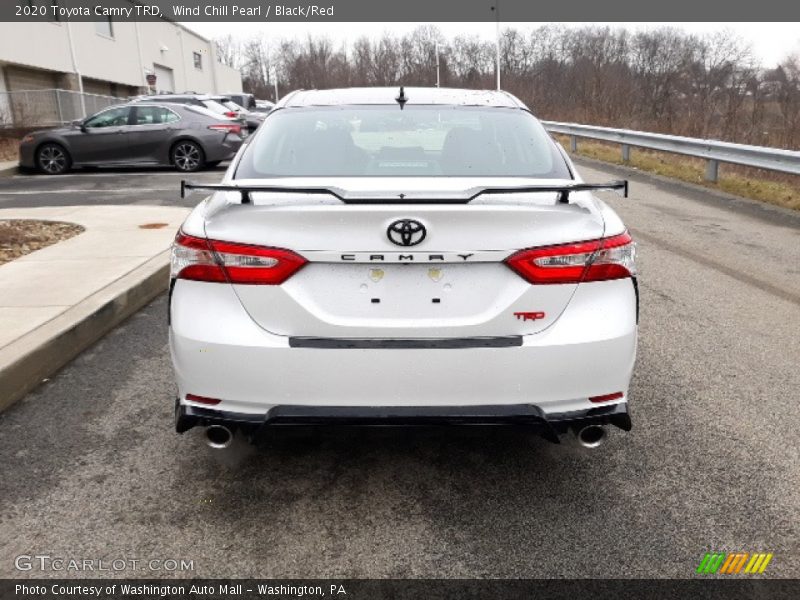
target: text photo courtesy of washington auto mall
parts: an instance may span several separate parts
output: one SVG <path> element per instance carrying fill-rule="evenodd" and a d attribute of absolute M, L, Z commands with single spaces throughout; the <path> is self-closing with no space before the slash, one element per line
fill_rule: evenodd
<path fill-rule="evenodd" d="M 349 598 L 354 599 L 797 599 L 800 590 L 800 4 L 781 2 L 590 2 L 322 0 L 320 4 L 264 0 L 11 0 L 0 3 L 0 600 Z"/>

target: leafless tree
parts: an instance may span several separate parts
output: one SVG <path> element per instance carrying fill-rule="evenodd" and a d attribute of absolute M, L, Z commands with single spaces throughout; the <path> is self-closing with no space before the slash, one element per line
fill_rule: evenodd
<path fill-rule="evenodd" d="M 700 37 L 669 27 L 631 33 L 624 29 L 594 26 L 575 28 L 548 25 L 525 32 L 507 27 L 501 34 L 501 63 L 503 87 L 526 102 L 540 118 L 605 125 L 795 148 L 800 145 L 800 58 L 790 56 L 776 70 L 759 69 L 747 44 L 727 30 Z M 245 88 L 261 97 L 273 98 L 273 73 L 277 73 L 282 91 L 359 85 L 382 86 L 432 86 L 436 80 L 436 44 L 439 48 L 440 79 L 445 87 L 494 88 L 495 43 L 463 34 L 447 41 L 435 26 L 423 26 L 405 35 L 362 36 L 337 48 L 328 38 L 310 37 L 303 40 L 279 40 L 262 37 L 240 40 L 227 36 L 216 41 L 219 59 L 226 64 L 242 69 Z"/>

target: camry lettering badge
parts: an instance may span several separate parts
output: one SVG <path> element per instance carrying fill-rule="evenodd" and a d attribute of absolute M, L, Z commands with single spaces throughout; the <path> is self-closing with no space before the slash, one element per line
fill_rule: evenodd
<path fill-rule="evenodd" d="M 428 271 L 428 276 L 432 281 L 437 282 L 441 280 L 443 276 L 442 270 L 438 268 L 430 268 Z"/>
<path fill-rule="evenodd" d="M 369 274 L 370 279 L 374 282 L 379 282 L 384 276 L 384 270 L 380 269 L 370 269 Z"/>
<path fill-rule="evenodd" d="M 411 219 L 401 219 L 390 224 L 387 230 L 387 236 L 390 241 L 397 245 L 404 246 L 413 246 L 419 244 L 426 238 L 427 232 L 426 228 L 421 222 Z"/>

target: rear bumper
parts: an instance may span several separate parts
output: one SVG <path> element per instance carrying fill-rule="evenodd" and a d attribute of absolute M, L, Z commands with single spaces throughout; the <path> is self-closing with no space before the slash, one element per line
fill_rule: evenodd
<path fill-rule="evenodd" d="M 179 280 L 174 287 L 171 299 L 170 346 L 181 405 L 193 410 L 208 410 L 208 406 L 185 400 L 188 394 L 221 400 L 213 410 L 246 415 L 259 422 L 290 407 L 303 407 L 310 415 L 352 407 L 365 410 L 402 411 L 404 415 L 425 414 L 426 409 L 475 411 L 490 407 L 511 407 L 526 418 L 539 410 L 548 421 L 560 420 L 556 415 L 593 410 L 601 406 L 590 401 L 591 397 L 622 392 L 622 397 L 612 403 L 625 404 L 636 353 L 636 297 L 630 279 L 581 285 L 559 320 L 543 332 L 514 339 L 508 347 L 485 347 L 486 339 L 466 348 L 451 343 L 436 346 L 436 340 L 403 340 L 412 347 L 393 344 L 382 347 L 364 347 L 363 340 L 350 340 L 345 347 L 306 340 L 298 347 L 297 340 L 273 334 L 259 327 L 244 310 L 230 286 Z"/>
<path fill-rule="evenodd" d="M 269 427 L 313 425 L 382 426 L 501 425 L 519 425 L 533 428 L 549 440 L 555 442 L 570 429 L 577 430 L 589 425 L 613 425 L 625 431 L 630 431 L 632 426 L 626 402 L 583 410 L 548 414 L 535 405 L 435 406 L 415 407 L 307 406 L 286 405 L 274 406 L 263 414 L 237 413 L 183 404 L 176 398 L 175 427 L 179 434 L 197 426 L 222 425 L 254 438 L 264 434 Z"/>
<path fill-rule="evenodd" d="M 239 149 L 243 142 L 243 138 L 234 134 L 228 134 L 222 143 L 205 144 L 206 161 L 213 162 L 231 159 Z"/>

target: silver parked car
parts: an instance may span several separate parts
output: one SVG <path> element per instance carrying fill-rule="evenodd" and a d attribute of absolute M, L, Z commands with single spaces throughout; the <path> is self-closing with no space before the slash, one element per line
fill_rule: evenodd
<path fill-rule="evenodd" d="M 191 172 L 216 165 L 221 161 L 231 159 L 243 142 L 241 122 L 217 114 L 202 107 L 162 103 L 130 103 L 110 107 L 82 121 L 75 121 L 71 126 L 34 132 L 24 137 L 20 145 L 20 166 L 34 168 L 46 174 L 61 174 L 74 167 L 89 166 L 171 166 L 180 171 Z"/>

